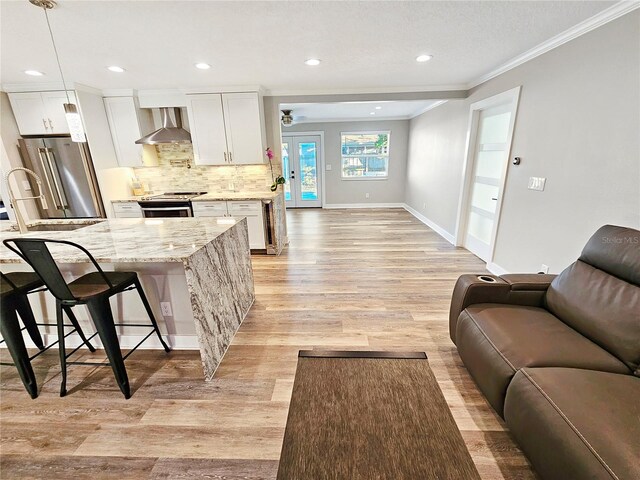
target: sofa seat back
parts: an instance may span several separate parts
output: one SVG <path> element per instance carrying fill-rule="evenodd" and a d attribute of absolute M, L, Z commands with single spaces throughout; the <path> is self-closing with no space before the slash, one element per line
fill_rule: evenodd
<path fill-rule="evenodd" d="M 548 309 L 565 323 L 608 351 L 625 363 L 636 375 L 640 377 L 640 231 L 628 228 L 607 225 L 599 229 L 590 239 L 578 260 L 562 272 L 551 284 L 547 292 L 545 300 Z"/>

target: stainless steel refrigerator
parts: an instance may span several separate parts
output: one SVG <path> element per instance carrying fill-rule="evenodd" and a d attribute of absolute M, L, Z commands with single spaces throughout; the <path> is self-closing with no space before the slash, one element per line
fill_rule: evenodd
<path fill-rule="evenodd" d="M 45 197 L 47 201 L 48 209 L 41 209 L 40 202 L 36 202 L 40 210 L 41 218 L 78 218 L 105 217 L 105 213 L 89 150 L 86 143 L 78 143 L 72 142 L 70 137 L 19 138 L 19 150 L 26 168 L 33 170 L 41 179 Z M 32 190 L 38 187 L 32 185 Z"/>

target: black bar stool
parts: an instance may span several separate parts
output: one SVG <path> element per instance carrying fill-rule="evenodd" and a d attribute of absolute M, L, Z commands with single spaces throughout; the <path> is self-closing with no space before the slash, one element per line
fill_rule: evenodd
<path fill-rule="evenodd" d="M 45 347 L 38 329 L 39 325 L 45 326 L 50 324 L 42 323 L 37 323 L 27 297 L 28 294 L 46 290 L 44 283 L 35 272 L 11 272 L 7 274 L 0 272 L 1 311 L 0 318 L 0 328 L 3 338 L 1 342 L 5 342 L 23 383 L 31 398 L 37 398 L 37 381 L 30 362 L 39 355 L 53 346 L 57 341 Z M 65 335 L 67 336 L 77 331 L 84 344 L 92 351 L 96 351 L 84 335 L 70 307 L 64 308 L 72 323 L 73 330 Z M 30 337 L 39 350 L 35 355 L 29 356 L 22 335 L 22 330 L 27 330 Z M 20 328 L 18 321 L 18 314 L 22 320 L 25 328 Z"/>
<path fill-rule="evenodd" d="M 60 396 L 64 396 L 66 392 L 67 364 L 110 365 L 120 389 L 126 398 L 130 398 L 130 388 L 124 360 L 155 332 L 165 351 L 170 352 L 169 348 L 162 338 L 152 310 L 135 272 L 103 271 L 89 251 L 83 247 L 70 241 L 28 238 L 15 238 L 2 241 L 6 246 L 24 259 L 42 279 L 56 299 L 56 313 L 60 343 L 59 347 L 62 376 Z M 66 361 L 77 349 L 73 350 L 70 354 L 66 353 L 62 328 L 62 311 L 64 307 L 72 307 L 78 305 L 87 305 L 91 316 L 110 363 L 74 362 Z M 109 301 L 111 296 L 133 289 L 137 290 L 150 319 L 151 324 L 115 324 Z M 49 249 L 47 244 L 65 245 L 81 250 L 95 267 L 96 271 L 82 276 L 69 283 L 66 282 Z M 116 331 L 116 326 L 139 327 L 154 327 L 133 349 L 131 349 L 123 358 Z"/>

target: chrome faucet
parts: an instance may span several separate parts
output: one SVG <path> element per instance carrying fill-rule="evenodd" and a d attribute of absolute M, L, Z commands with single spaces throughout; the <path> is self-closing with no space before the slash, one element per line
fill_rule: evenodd
<path fill-rule="evenodd" d="M 41 203 L 42 208 L 46 210 L 48 207 L 42 188 L 42 183 L 40 178 L 36 173 L 29 169 L 22 167 L 12 168 L 6 175 L 5 180 L 8 186 L 10 205 L 14 210 L 16 217 L 16 219 L 20 233 L 27 233 L 28 231 L 24 218 L 17 202 L 22 201 L 39 199 Z M 13 191 L 11 183 L 9 180 L 10 176 L 18 171 L 22 171 L 34 178 L 37 184 L 39 195 L 30 197 L 16 198 Z"/>

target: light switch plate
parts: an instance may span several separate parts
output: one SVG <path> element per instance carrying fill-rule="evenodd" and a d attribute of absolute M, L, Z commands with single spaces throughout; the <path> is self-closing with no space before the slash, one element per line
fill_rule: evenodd
<path fill-rule="evenodd" d="M 546 177 L 529 177 L 528 188 L 529 189 L 539 191 L 544 191 L 546 181 Z"/>
<path fill-rule="evenodd" d="M 332 169 L 332 165 L 330 164 L 326 164 L 326 168 L 325 166 L 326 171 L 331 171 Z"/>
<path fill-rule="evenodd" d="M 29 181 L 27 180 L 23 180 L 22 185 L 23 183 L 23 188 L 25 191 L 29 191 L 31 190 L 31 186 Z"/>

